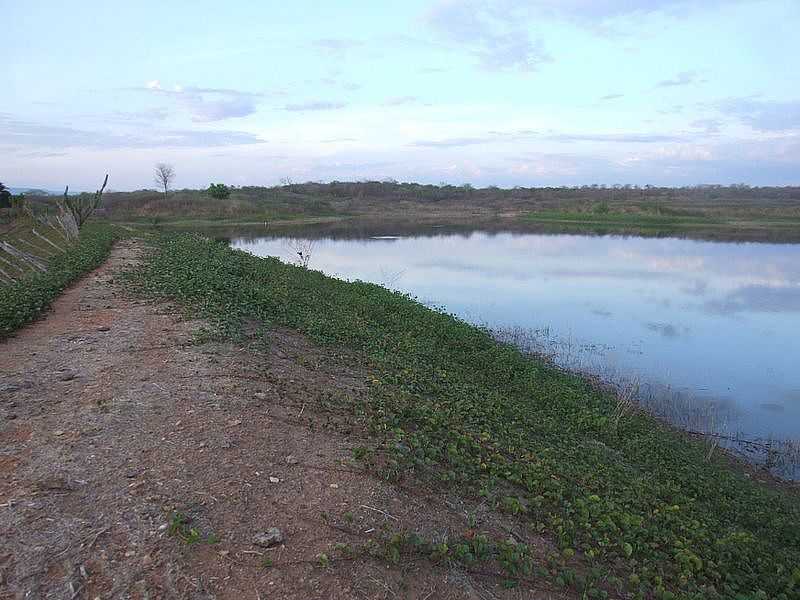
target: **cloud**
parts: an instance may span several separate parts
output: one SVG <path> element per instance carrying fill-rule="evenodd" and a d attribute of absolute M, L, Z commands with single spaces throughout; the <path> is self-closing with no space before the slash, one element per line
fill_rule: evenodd
<path fill-rule="evenodd" d="M 158 80 L 153 80 L 146 83 L 143 90 L 173 99 L 189 113 L 195 122 L 210 122 L 247 116 L 256 112 L 258 102 L 262 94 L 222 88 L 183 87 L 177 84 L 171 89 L 164 88 Z"/>
<path fill-rule="evenodd" d="M 706 79 L 702 79 L 696 71 L 683 71 L 685 72 L 678 73 L 676 77 L 672 79 L 663 80 L 657 83 L 656 88 L 676 87 L 708 82 Z"/>
<path fill-rule="evenodd" d="M 412 146 L 421 147 L 446 148 L 505 142 L 528 140 L 544 140 L 558 142 L 585 142 L 645 144 L 650 143 L 669 143 L 686 141 L 686 138 L 679 136 L 654 133 L 626 133 L 620 134 L 608 133 L 552 133 L 544 134 L 531 130 L 505 131 L 491 131 L 479 136 L 461 137 L 436 140 L 420 140 L 413 142 Z"/>
<path fill-rule="evenodd" d="M 611 94 L 603 96 L 599 99 L 602 101 L 608 101 L 618 99 L 624 97 L 624 94 L 616 93 L 618 94 Z"/>
<path fill-rule="evenodd" d="M 333 76 L 329 76 L 318 80 L 321 84 L 331 87 L 338 88 L 342 89 L 346 91 L 355 91 L 361 89 L 362 85 L 355 83 L 341 80 Z M 313 83 L 310 79 L 307 83 Z"/>
<path fill-rule="evenodd" d="M 649 322 L 645 323 L 645 327 L 649 330 L 658 334 L 665 338 L 676 338 L 687 335 L 689 331 L 685 326 L 678 326 L 668 323 Z"/>
<path fill-rule="evenodd" d="M 540 40 L 533 40 L 528 30 L 510 15 L 494 10 L 492 3 L 487 0 L 440 0 L 425 14 L 425 21 L 431 28 L 448 40 L 467 48 L 477 59 L 484 68 L 497 71 L 512 70 L 527 72 L 535 71 L 543 64 L 552 60 Z"/>
<path fill-rule="evenodd" d="M 169 116 L 169 112 L 166 108 L 160 107 L 136 111 L 115 111 L 108 116 L 108 120 L 122 122 L 142 122 L 163 121 Z"/>
<path fill-rule="evenodd" d="M 414 104 L 418 103 L 420 101 L 419 97 L 415 96 L 401 96 L 399 97 L 390 98 L 385 101 L 384 105 L 389 106 L 396 106 Z"/>
<path fill-rule="evenodd" d="M 688 16 L 693 10 L 714 8 L 742 0 L 497 0 L 498 8 L 503 8 L 508 11 L 524 11 L 530 14 L 559 17 L 580 22 L 591 23 L 632 16 L 643 16 L 657 12 L 668 13 L 673 16 Z"/>
<path fill-rule="evenodd" d="M 289 104 L 285 105 L 285 110 L 293 112 L 310 111 L 316 111 L 337 110 L 346 107 L 346 104 L 341 102 L 319 101 L 308 101 L 310 102 Z"/>
<path fill-rule="evenodd" d="M 762 285 L 751 285 L 736 290 L 728 294 L 722 299 L 707 302 L 704 306 L 707 311 L 713 314 L 730 315 L 742 312 L 771 313 L 793 313 L 800 312 L 800 286 L 775 287 Z"/>
<path fill-rule="evenodd" d="M 341 58 L 350 51 L 363 46 L 363 42 L 357 40 L 344 38 L 326 38 L 316 40 L 311 44 L 317 51 L 326 55 Z"/>
<path fill-rule="evenodd" d="M 723 122 L 718 119 L 698 119 L 690 122 L 690 127 L 703 130 L 704 134 L 713 135 L 719 133 Z"/>
<path fill-rule="evenodd" d="M 495 140 L 497 138 L 487 137 L 475 137 L 473 138 L 458 138 L 439 140 L 422 140 L 413 142 L 411 145 L 417 147 L 446 148 L 459 147 L 489 143 Z"/>
<path fill-rule="evenodd" d="M 56 152 L 34 151 L 29 152 L 15 152 L 15 155 L 20 158 L 42 159 L 47 158 L 52 158 L 65 156 L 68 154 L 65 152 Z"/>
<path fill-rule="evenodd" d="M 747 98 L 732 98 L 721 101 L 716 105 L 721 112 L 735 117 L 744 123 L 756 129 L 764 131 L 788 131 L 800 129 L 800 100 L 780 101 L 770 101 L 751 97 Z"/>
<path fill-rule="evenodd" d="M 42 124 L 16 120 L 6 115 L 0 115 L 0 137 L 3 141 L 22 145 L 53 149 L 70 148 L 99 148 L 104 149 L 121 148 L 182 147 L 199 147 L 256 144 L 263 141 L 253 134 L 237 131 L 215 130 L 179 130 L 137 129 L 135 133 L 114 133 L 107 131 L 95 131 L 83 130 L 65 126 Z"/>
<path fill-rule="evenodd" d="M 598 142 L 621 143 L 667 143 L 684 141 L 686 139 L 680 136 L 652 133 L 601 134 L 603 133 L 594 134 L 590 133 L 582 134 L 579 133 L 575 134 L 556 134 L 550 135 L 545 138 L 552 141 L 565 142 Z"/>

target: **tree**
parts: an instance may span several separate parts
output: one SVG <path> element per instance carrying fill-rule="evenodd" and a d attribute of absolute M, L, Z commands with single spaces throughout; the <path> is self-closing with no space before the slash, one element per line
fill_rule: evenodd
<path fill-rule="evenodd" d="M 175 173 L 174 169 L 171 165 L 164 163 L 158 163 L 155 167 L 154 181 L 164 190 L 165 198 L 167 197 L 169 189 L 175 177 Z"/>
<path fill-rule="evenodd" d="M 207 191 L 210 196 L 215 199 L 222 200 L 227 199 L 230 195 L 230 188 L 224 184 L 220 183 L 215 184 L 211 183 Z"/>
<path fill-rule="evenodd" d="M 66 186 L 63 197 L 57 201 L 61 215 L 66 218 L 68 216 L 68 221 L 61 224 L 69 236 L 76 238 L 78 231 L 92 214 L 96 210 L 102 206 L 102 196 L 108 181 L 108 174 L 106 174 L 101 187 L 95 192 L 94 197 L 84 193 L 77 196 L 69 196 L 69 186 Z"/>
<path fill-rule="evenodd" d="M 11 207 L 11 203 L 12 195 L 10 191 L 4 184 L 0 183 L 0 208 L 7 208 Z"/>

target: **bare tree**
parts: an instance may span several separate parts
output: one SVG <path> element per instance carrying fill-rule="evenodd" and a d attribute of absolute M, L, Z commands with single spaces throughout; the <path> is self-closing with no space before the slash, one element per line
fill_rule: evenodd
<path fill-rule="evenodd" d="M 158 163 L 155 167 L 154 180 L 164 191 L 165 197 L 167 197 L 170 186 L 175 177 L 175 173 L 174 169 L 171 165 L 164 163 Z"/>
<path fill-rule="evenodd" d="M 57 200 L 60 215 L 51 220 L 47 217 L 38 218 L 27 205 L 24 206 L 31 217 L 43 224 L 54 226 L 58 224 L 69 239 L 76 239 L 79 230 L 94 211 L 102 206 L 102 196 L 108 181 L 108 174 L 106 174 L 101 187 L 95 193 L 93 197 L 87 195 L 69 196 L 69 186 L 66 186 L 63 199 Z"/>

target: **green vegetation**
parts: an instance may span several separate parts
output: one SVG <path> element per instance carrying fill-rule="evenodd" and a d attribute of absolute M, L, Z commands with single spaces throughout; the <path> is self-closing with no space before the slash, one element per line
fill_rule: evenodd
<path fill-rule="evenodd" d="M 213 534 L 204 536 L 198 527 L 194 526 L 192 518 L 185 514 L 177 511 L 171 514 L 168 531 L 170 535 L 177 538 L 187 545 L 192 545 L 197 543 L 214 544 L 220 540 Z"/>
<path fill-rule="evenodd" d="M 524 547 L 457 542 L 454 551 L 466 561 L 487 553 L 507 565 L 508 574 L 540 574 L 581 591 L 588 597 L 619 596 L 666 599 L 797 600 L 800 596 L 800 506 L 796 493 L 760 485 L 719 459 L 707 460 L 707 447 L 678 434 L 649 416 L 634 412 L 615 419 L 615 399 L 580 378 L 524 356 L 517 349 L 496 343 L 486 332 L 373 284 L 344 282 L 272 259 L 259 259 L 195 235 L 164 236 L 132 280 L 141 293 L 175 299 L 214 323 L 223 335 L 238 336 L 245 321 L 296 328 L 318 343 L 347 347 L 362 356 L 372 372 L 368 400 L 341 407 L 358 415 L 380 443 L 378 450 L 357 449 L 360 457 L 380 456 L 380 472 L 398 478 L 413 469 L 417 476 L 477 496 L 554 541 L 563 557 L 579 559 L 584 568 L 577 574 L 559 563 L 532 564 Z"/>
<path fill-rule="evenodd" d="M 230 190 L 225 184 L 219 183 L 213 183 L 209 185 L 207 192 L 212 198 L 219 200 L 223 200 L 227 199 L 230 195 Z"/>
<path fill-rule="evenodd" d="M 47 272 L 31 272 L 16 282 L 0 286 L 0 340 L 38 317 L 62 291 L 74 280 L 100 265 L 106 258 L 114 242 L 119 236 L 117 228 L 106 226 L 93 226 L 89 225 L 82 230 L 78 242 L 60 254 L 55 254 L 49 259 Z"/>
<path fill-rule="evenodd" d="M 0 184 L 0 208 L 10 208 L 11 204 L 12 194 L 1 181 Z"/>

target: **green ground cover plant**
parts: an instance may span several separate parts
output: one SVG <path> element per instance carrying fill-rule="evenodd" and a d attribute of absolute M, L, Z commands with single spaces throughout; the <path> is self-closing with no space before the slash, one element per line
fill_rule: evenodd
<path fill-rule="evenodd" d="M 81 232 L 79 241 L 64 252 L 50 258 L 46 272 L 33 272 L 12 284 L 0 285 L 0 339 L 8 336 L 21 327 L 36 319 L 65 288 L 76 279 L 103 263 L 116 239 L 120 238 L 121 232 L 120 228 L 101 225 L 87 225 Z"/>
<path fill-rule="evenodd" d="M 491 504 L 553 539 L 564 556 L 580 556 L 588 566 L 581 589 L 613 589 L 612 597 L 675 599 L 791 600 L 800 598 L 800 502 L 795 491 L 759 484 L 721 458 L 707 459 L 707 448 L 638 411 L 615 419 L 615 398 L 578 376 L 565 373 L 492 339 L 486 332 L 449 315 L 426 308 L 412 298 L 363 282 L 348 283 L 273 259 L 260 259 L 199 236 L 184 234 L 158 237 L 153 251 L 130 281 L 140 293 L 174 299 L 216 324 L 223 334 L 235 337 L 246 320 L 295 328 L 319 344 L 346 347 L 362 355 L 373 373 L 367 401 L 356 407 L 380 444 L 388 476 L 399 477 L 411 467 L 417 475 L 474 496 L 485 496 Z"/>

